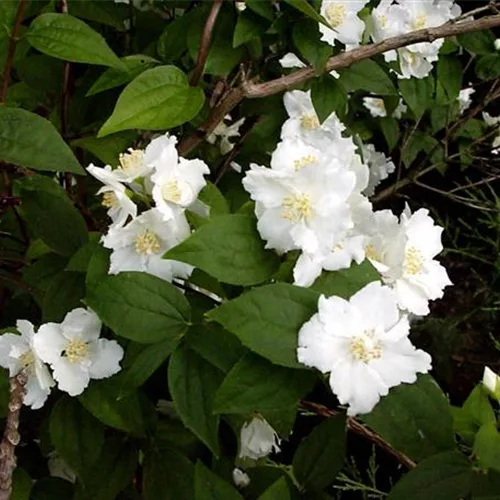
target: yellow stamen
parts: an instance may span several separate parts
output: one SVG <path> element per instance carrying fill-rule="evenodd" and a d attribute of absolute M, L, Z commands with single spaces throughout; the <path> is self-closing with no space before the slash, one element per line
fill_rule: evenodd
<path fill-rule="evenodd" d="M 421 252 L 417 248 L 413 247 L 409 247 L 406 251 L 405 256 L 403 267 L 406 274 L 415 275 L 421 272 L 424 264 L 424 259 Z"/>
<path fill-rule="evenodd" d="M 160 251 L 160 243 L 159 239 L 156 234 L 147 229 L 136 236 L 135 241 L 135 248 L 137 253 L 141 255 L 152 254 L 158 254 Z"/>
<path fill-rule="evenodd" d="M 296 194 L 298 195 L 289 196 L 284 198 L 282 203 L 283 211 L 282 218 L 290 221 L 296 223 L 302 220 L 306 220 L 312 216 L 312 207 L 311 205 L 310 196 L 306 194 Z"/>
<path fill-rule="evenodd" d="M 316 115 L 314 114 L 304 114 L 300 117 L 301 127 L 307 130 L 312 130 L 318 128 L 320 125 L 319 121 Z"/>
<path fill-rule="evenodd" d="M 375 332 L 371 330 L 363 332 L 363 334 L 353 339 L 350 343 L 350 348 L 352 356 L 357 360 L 367 363 L 372 360 L 379 359 L 382 355 L 382 347 L 379 341 L 375 341 Z"/>
<path fill-rule="evenodd" d="M 298 170 L 305 166 L 315 163 L 318 159 L 314 156 L 312 155 L 308 155 L 296 160 L 294 160 L 294 166 L 295 170 Z"/>
<path fill-rule="evenodd" d="M 178 181 L 174 180 L 170 180 L 169 182 L 162 186 L 161 190 L 163 198 L 168 201 L 175 203 L 179 203 L 181 199 L 182 194 L 179 185 Z"/>
<path fill-rule="evenodd" d="M 129 149 L 129 153 L 123 153 L 119 155 L 120 168 L 128 175 L 133 175 L 142 169 L 143 164 L 143 160 L 144 154 L 142 150 Z"/>
<path fill-rule="evenodd" d="M 103 194 L 102 203 L 101 203 L 103 207 L 110 208 L 115 208 L 119 206 L 119 202 L 117 197 L 115 193 L 112 191 L 108 191 Z"/>
<path fill-rule="evenodd" d="M 373 260 L 377 261 L 381 261 L 381 257 L 373 245 L 367 245 L 365 248 L 365 254 L 367 258 Z"/>
<path fill-rule="evenodd" d="M 27 368 L 31 366 L 33 364 L 34 360 L 34 356 L 32 351 L 28 350 L 23 354 L 19 358 L 23 368 Z"/>
<path fill-rule="evenodd" d="M 338 3 L 334 4 L 330 4 L 326 7 L 325 12 L 325 17 L 328 22 L 333 28 L 337 28 L 338 26 L 342 25 L 345 19 L 347 13 L 345 5 L 342 3 Z"/>
<path fill-rule="evenodd" d="M 416 18 L 412 25 L 414 30 L 416 30 L 423 29 L 427 27 L 428 17 L 425 12 L 421 12 Z"/>
<path fill-rule="evenodd" d="M 88 356 L 88 344 L 82 340 L 78 339 L 72 339 L 67 345 L 65 351 L 65 357 L 72 363 L 79 362 Z"/>

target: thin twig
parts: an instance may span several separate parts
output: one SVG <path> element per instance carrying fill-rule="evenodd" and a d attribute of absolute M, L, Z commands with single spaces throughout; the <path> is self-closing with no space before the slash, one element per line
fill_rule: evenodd
<path fill-rule="evenodd" d="M 10 378 L 10 396 L 6 424 L 2 441 L 0 444 L 0 500 L 8 500 L 11 498 L 12 482 L 12 476 L 17 464 L 15 452 L 16 447 L 20 440 L 20 436 L 18 430 L 20 413 L 24 398 L 27 376 L 23 370 L 17 376 Z"/>
<path fill-rule="evenodd" d="M 213 30 L 222 4 L 222 0 L 214 0 L 205 24 L 200 43 L 199 51 L 198 52 L 196 66 L 191 76 L 190 81 L 190 86 L 197 86 L 203 73 L 211 42 Z"/>
<path fill-rule="evenodd" d="M 500 26 L 500 15 L 482 17 L 477 20 L 454 23 L 448 22 L 438 27 L 419 30 L 387 39 L 382 42 L 366 45 L 350 51 L 344 52 L 330 58 L 325 67 L 324 72 L 346 68 L 359 61 L 393 50 L 417 43 L 424 42 L 431 42 L 441 38 L 488 29 Z M 246 98 L 261 98 L 273 95 L 297 86 L 318 75 L 315 68 L 308 67 L 293 72 L 287 75 L 268 82 L 260 83 L 253 81 L 245 81 L 239 86 L 230 90 L 218 105 L 214 107 L 206 122 L 193 134 L 181 141 L 179 145 L 180 154 L 184 155 L 188 153 L 204 140 L 206 134 L 212 132 L 225 116 Z"/>
<path fill-rule="evenodd" d="M 403 453 L 397 450 L 380 436 L 367 427 L 352 417 L 347 417 L 347 426 L 349 430 L 367 439 L 378 446 L 397 459 L 399 463 L 410 469 L 416 468 L 416 464 L 413 460 Z M 330 417 L 342 413 L 338 411 L 330 409 L 322 405 L 313 402 L 305 401 L 301 401 L 301 407 L 312 411 L 319 415 L 326 417 Z"/>
<path fill-rule="evenodd" d="M 28 4 L 28 0 L 19 0 L 19 2 L 13 29 L 9 39 L 9 43 L 5 66 L 4 68 L 2 89 L 0 96 L 0 102 L 5 103 L 10 82 L 10 76 L 12 68 L 17 40 L 19 33 L 25 10 Z"/>

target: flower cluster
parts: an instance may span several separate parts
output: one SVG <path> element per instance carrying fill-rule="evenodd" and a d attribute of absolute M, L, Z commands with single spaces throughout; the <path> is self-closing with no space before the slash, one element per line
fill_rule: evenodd
<path fill-rule="evenodd" d="M 344 127 L 333 112 L 321 125 L 308 92 L 293 91 L 286 94 L 284 100 L 289 117 L 282 127 L 281 141 L 272 155 L 269 168 L 252 164 L 242 182 L 254 201 L 259 231 L 267 247 L 282 253 L 292 250 L 301 250 L 294 269 L 295 285 L 310 286 L 323 270 L 333 271 L 350 267 L 353 261 L 360 263 L 367 258 L 379 273 L 381 282 L 370 283 L 348 302 L 337 297 L 319 299 L 319 312 L 302 329 L 299 335 L 298 359 L 303 363 L 331 373 L 330 382 L 340 401 L 349 404 L 351 413 L 369 411 L 390 388 L 402 382 L 413 382 L 418 372 L 426 372 L 431 367 L 428 354 L 415 350 L 408 339 L 409 327 L 407 316 L 411 314 L 421 316 L 429 313 L 429 301 L 442 297 L 445 286 L 451 284 L 445 269 L 435 258 L 442 249 L 441 238 L 442 228 L 436 226 L 425 208 L 412 213 L 407 206 L 399 218 L 389 210 L 374 211 L 368 199 L 379 183 L 395 170 L 395 164 L 371 145 L 361 145 L 358 150 L 352 139 L 344 136 Z M 374 310 L 371 316 L 365 311 Z"/>
<path fill-rule="evenodd" d="M 42 407 L 56 381 L 59 389 L 74 397 L 81 394 L 88 385 L 90 380 L 107 378 L 120 371 L 119 363 L 123 357 L 123 349 L 116 341 L 99 338 L 102 324 L 98 317 L 92 310 L 77 308 L 67 314 L 61 323 L 48 323 L 41 325 L 36 333 L 32 324 L 25 320 L 18 320 L 16 326 L 20 334 L 6 333 L 0 336 L 0 366 L 8 369 L 11 377 L 15 376 L 22 372 L 27 376 L 26 390 L 24 404 L 35 409 Z M 47 363 L 52 368 L 52 375 L 48 369 Z"/>
<path fill-rule="evenodd" d="M 102 237 L 103 246 L 112 250 L 109 273 L 114 274 L 124 271 L 142 271 L 170 281 L 175 277 L 187 278 L 191 273 L 192 267 L 182 263 L 163 259 L 162 255 L 169 249 L 178 244 L 190 235 L 190 228 L 185 215 L 185 209 L 200 210 L 206 208 L 197 201 L 198 194 L 206 183 L 204 175 L 209 173 L 208 167 L 201 159 L 187 160 L 178 155 L 176 147 L 176 138 L 165 134 L 152 140 L 144 150 L 130 150 L 126 153 L 120 155 L 120 165 L 114 169 L 109 166 L 102 168 L 91 165 L 86 169 L 105 185 L 97 192 L 104 195 L 102 203 L 108 210 L 108 214 L 112 221 L 107 234 Z M 138 215 L 138 207 L 133 199 L 146 205 L 149 208 Z"/>

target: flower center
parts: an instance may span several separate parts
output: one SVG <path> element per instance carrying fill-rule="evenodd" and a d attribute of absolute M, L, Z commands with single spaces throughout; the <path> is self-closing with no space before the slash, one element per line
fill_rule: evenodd
<path fill-rule="evenodd" d="M 345 5 L 342 3 L 337 3 L 335 4 L 329 4 L 326 8 L 325 12 L 325 16 L 330 25 L 334 28 L 336 28 L 342 24 L 345 20 L 347 14 Z"/>
<path fill-rule="evenodd" d="M 131 176 L 136 175 L 140 172 L 143 166 L 143 160 L 144 154 L 142 150 L 129 149 L 129 153 L 124 153 L 120 154 L 119 159 L 120 163 L 120 167 L 126 174 Z"/>
<path fill-rule="evenodd" d="M 385 104 L 383 100 L 384 99 L 376 98 L 375 98 L 373 102 L 376 108 L 381 109 L 379 110 L 385 111 Z"/>
<path fill-rule="evenodd" d="M 303 167 L 314 163 L 318 160 L 317 159 L 316 157 L 312 155 L 308 155 L 296 160 L 294 160 L 294 166 L 295 170 L 299 170 Z"/>
<path fill-rule="evenodd" d="M 413 23 L 413 28 L 414 30 L 423 29 L 427 26 L 428 19 L 427 15 L 423 12 L 421 12 L 416 18 L 414 22 Z"/>
<path fill-rule="evenodd" d="M 182 194 L 177 180 L 173 179 L 168 182 L 162 186 L 161 191 L 163 198 L 168 201 L 175 203 L 179 203 L 181 199 Z"/>
<path fill-rule="evenodd" d="M 76 363 L 80 361 L 88 356 L 88 344 L 80 339 L 72 339 L 67 345 L 65 349 L 65 355 L 71 363 Z"/>
<path fill-rule="evenodd" d="M 312 208 L 309 194 L 296 194 L 298 195 L 288 196 L 284 198 L 282 203 L 283 211 L 282 218 L 291 222 L 296 223 L 302 220 L 305 220 L 311 217 L 312 213 Z"/>
<path fill-rule="evenodd" d="M 32 351 L 28 350 L 23 354 L 19 358 L 23 368 L 27 368 L 31 366 L 34 362 L 34 356 Z"/>
<path fill-rule="evenodd" d="M 119 202 L 117 197 L 115 193 L 112 191 L 108 191 L 103 194 L 102 203 L 101 203 L 103 207 L 110 208 L 116 208 L 119 206 Z"/>
<path fill-rule="evenodd" d="M 319 121 L 316 115 L 314 114 L 304 114 L 300 117 L 301 127 L 307 130 L 312 130 L 317 128 L 320 126 Z"/>
<path fill-rule="evenodd" d="M 377 17 L 379 23 L 381 28 L 386 28 L 386 27 L 388 23 L 388 19 L 386 15 L 381 15 Z"/>
<path fill-rule="evenodd" d="M 373 245 L 370 244 L 365 247 L 365 254 L 366 258 L 371 259 L 369 260 L 381 261 L 381 257 Z"/>
<path fill-rule="evenodd" d="M 375 359 L 379 359 L 382 355 L 382 347 L 379 341 L 375 339 L 375 332 L 372 330 L 363 332 L 363 334 L 351 340 L 350 345 L 351 355 L 357 360 L 366 363 Z"/>
<path fill-rule="evenodd" d="M 413 247 L 409 247 L 406 251 L 403 266 L 405 273 L 411 275 L 415 275 L 421 272 L 424 264 L 424 259 L 421 252 L 417 248 Z"/>
<path fill-rule="evenodd" d="M 159 239 L 156 234 L 152 232 L 148 229 L 147 229 L 136 236 L 135 241 L 135 249 L 137 253 L 141 255 L 154 254 L 158 254 L 160 250 L 160 243 Z"/>

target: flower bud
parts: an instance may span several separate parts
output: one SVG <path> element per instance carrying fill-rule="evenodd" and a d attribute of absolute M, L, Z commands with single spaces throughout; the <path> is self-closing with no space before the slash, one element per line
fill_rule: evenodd
<path fill-rule="evenodd" d="M 495 50 L 500 51 L 500 38 L 499 38 L 494 41 L 494 46 Z"/>
<path fill-rule="evenodd" d="M 499 401 L 500 401 L 500 377 L 488 367 L 485 367 L 483 375 L 483 384 L 492 397 Z"/>
<path fill-rule="evenodd" d="M 234 468 L 233 472 L 232 473 L 233 481 L 235 485 L 238 489 L 241 489 L 247 487 L 250 483 L 250 478 L 247 473 L 246 473 L 242 470 L 238 468 Z"/>
<path fill-rule="evenodd" d="M 255 416 L 250 423 L 246 422 L 242 427 L 240 437 L 240 458 L 250 458 L 255 460 L 268 456 L 272 451 L 279 452 L 280 450 L 279 445 L 280 439 L 275 431 L 262 416 Z"/>

